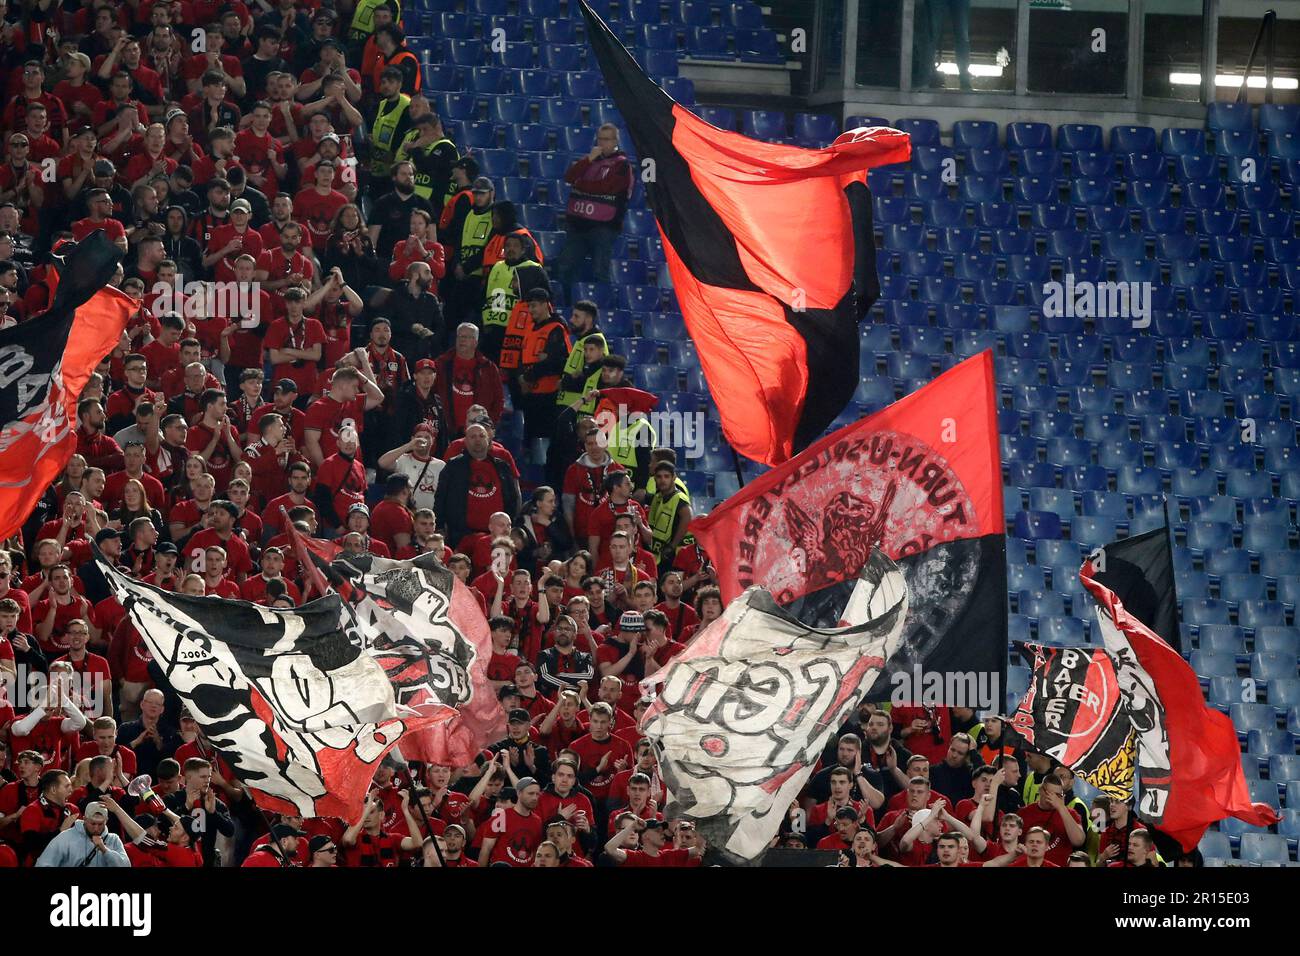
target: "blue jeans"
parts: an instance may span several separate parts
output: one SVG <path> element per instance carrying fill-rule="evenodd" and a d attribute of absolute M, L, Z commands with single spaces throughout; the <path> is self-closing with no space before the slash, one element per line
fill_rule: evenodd
<path fill-rule="evenodd" d="M 570 227 L 566 232 L 565 243 L 555 267 L 556 278 L 563 284 L 567 294 L 578 277 L 577 273 L 583 262 L 588 259 L 592 260 L 595 282 L 609 282 L 612 247 L 619 234 L 619 229 L 612 226 L 594 225 L 578 229 Z"/>

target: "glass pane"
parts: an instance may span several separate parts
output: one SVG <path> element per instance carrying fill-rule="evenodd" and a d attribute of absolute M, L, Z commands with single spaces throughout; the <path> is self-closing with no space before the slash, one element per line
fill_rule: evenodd
<path fill-rule="evenodd" d="M 895 89 L 899 87 L 903 9 L 903 0 L 859 0 L 856 67 L 856 85 Z"/>
<path fill-rule="evenodd" d="M 1245 68 L 1265 9 L 1276 9 L 1279 15 L 1275 25 L 1274 54 L 1274 103 L 1300 103 L 1297 87 L 1300 79 L 1300 5 L 1255 3 L 1243 0 L 1232 5 L 1233 16 L 1220 16 L 1218 23 L 1218 68 L 1216 78 L 1217 100 L 1234 99 L 1240 87 Z M 1264 102 L 1265 65 L 1268 43 L 1266 37 L 1260 44 L 1251 73 L 1248 100 L 1253 103 Z"/>
<path fill-rule="evenodd" d="M 1143 96 L 1198 102 L 1203 41 L 1202 0 L 1146 0 L 1144 6 Z"/>
<path fill-rule="evenodd" d="M 1015 87 L 1016 0 L 917 0 L 913 55 L 913 84 L 915 89 L 968 90 L 979 92 L 1013 92 Z"/>
<path fill-rule="evenodd" d="M 1032 2 L 1029 14 L 1028 90 L 1035 93 L 1065 93 L 1081 95 L 1123 95 L 1126 90 L 1126 66 L 1128 58 L 1128 0 L 1071 0 L 1067 2 Z"/>
<path fill-rule="evenodd" d="M 814 90 L 843 89 L 844 6 L 841 0 L 823 0 L 817 5 L 818 25 L 815 31 L 817 50 Z"/>

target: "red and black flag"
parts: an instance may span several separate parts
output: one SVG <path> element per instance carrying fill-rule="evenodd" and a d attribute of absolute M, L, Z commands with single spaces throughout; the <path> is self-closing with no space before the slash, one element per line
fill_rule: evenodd
<path fill-rule="evenodd" d="M 1094 571 L 1094 580 L 1112 592 L 1134 616 L 1173 648 L 1185 653 L 1180 629 L 1172 552 L 1168 526 L 1105 545 L 1091 555 Z"/>
<path fill-rule="evenodd" d="M 60 474 L 77 447 L 77 404 L 82 391 L 97 365 L 118 343 L 130 315 L 138 306 L 122 292 L 107 285 L 116 271 L 121 251 L 99 230 L 66 252 L 51 309 L 29 321 L 0 332 L 0 541 L 20 528 L 49 484 Z"/>
<path fill-rule="evenodd" d="M 985 706 L 1001 709 L 1007 656 L 1005 537 L 992 352 L 970 358 L 884 410 L 825 437 L 792 460 L 761 475 L 690 529 L 715 562 L 724 603 L 753 585 L 763 585 L 784 605 L 809 596 L 798 610 L 802 619 L 824 627 L 836 622 L 820 620 L 818 607 L 844 606 L 844 595 L 834 593 L 857 576 L 875 545 L 897 562 L 905 574 L 911 602 L 902 651 L 891 660 L 888 675 L 894 683 L 915 673 L 989 675 L 979 694 Z M 878 682 L 869 699 L 881 699 L 882 682 Z"/>
<path fill-rule="evenodd" d="M 1279 821 L 1272 807 L 1252 800 L 1243 770 L 1237 734 L 1228 716 L 1206 706 L 1197 676 L 1182 655 L 1133 614 L 1114 593 L 1098 581 L 1092 561 L 1086 561 L 1080 572 L 1081 583 L 1097 602 L 1096 618 L 1106 650 L 1113 662 L 1119 688 L 1136 735 L 1137 753 L 1137 810 L 1141 818 L 1178 842 L 1185 852 L 1195 848 L 1210 824 L 1230 816 L 1257 826 L 1269 826 Z"/>
<path fill-rule="evenodd" d="M 1136 763 L 1133 727 L 1111 657 L 1104 649 L 1091 647 L 1065 647 L 1030 644 L 1022 646 L 1022 653 L 1033 667 L 1031 683 L 1010 723 L 1028 746 L 1058 761 L 1110 798 L 1127 801 L 1132 799 Z"/>
<path fill-rule="evenodd" d="M 827 149 L 813 150 L 760 142 L 714 127 L 676 103 L 648 77 L 594 11 L 583 2 L 588 35 L 606 83 L 631 135 L 650 205 L 656 215 L 673 286 L 730 444 L 741 454 L 767 464 L 778 465 L 822 433 L 845 407 L 859 381 L 858 324 L 879 294 L 867 169 L 910 159 L 908 135 L 886 127 L 846 131 Z"/>

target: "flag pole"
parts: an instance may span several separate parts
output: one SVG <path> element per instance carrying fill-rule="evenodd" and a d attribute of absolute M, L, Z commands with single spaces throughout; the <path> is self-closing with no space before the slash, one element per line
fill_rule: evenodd
<path fill-rule="evenodd" d="M 268 829 L 268 833 L 280 853 L 281 868 L 287 868 L 293 866 L 281 841 L 275 834 L 273 825 L 264 808 L 260 806 L 249 791 L 248 797 L 261 816 Z M 214 757 L 220 755 L 210 753 L 208 749 L 203 742 L 203 735 L 201 731 L 195 739 L 196 746 L 202 758 L 215 765 Z"/>
<path fill-rule="evenodd" d="M 401 761 L 400 766 L 405 773 L 410 791 L 420 815 L 429 839 L 434 847 L 440 866 L 445 868 L 446 862 L 441 848 L 438 844 L 436 837 L 432 832 L 431 824 L 428 815 L 419 799 L 419 790 L 416 786 L 410 763 L 400 752 L 400 748 L 396 747 L 389 753 L 390 758 L 397 754 L 395 759 Z"/>
<path fill-rule="evenodd" d="M 743 473 L 740 457 L 734 446 L 729 443 L 734 469 L 740 489 L 744 487 L 746 482 Z"/>

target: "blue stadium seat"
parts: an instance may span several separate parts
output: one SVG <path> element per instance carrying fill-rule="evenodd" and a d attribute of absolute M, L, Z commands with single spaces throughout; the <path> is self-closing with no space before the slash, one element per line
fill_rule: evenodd
<path fill-rule="evenodd" d="M 1060 518 L 1057 514 L 1050 512 L 1033 512 L 1021 511 L 1014 517 L 1014 529 L 1017 537 L 1033 540 L 1044 538 L 1054 539 L 1062 537 L 1062 527 Z"/>
<path fill-rule="evenodd" d="M 1100 126 L 1080 124 L 1063 124 L 1057 127 L 1057 148 L 1063 152 L 1073 153 L 1080 151 L 1103 151 L 1103 132 Z"/>

